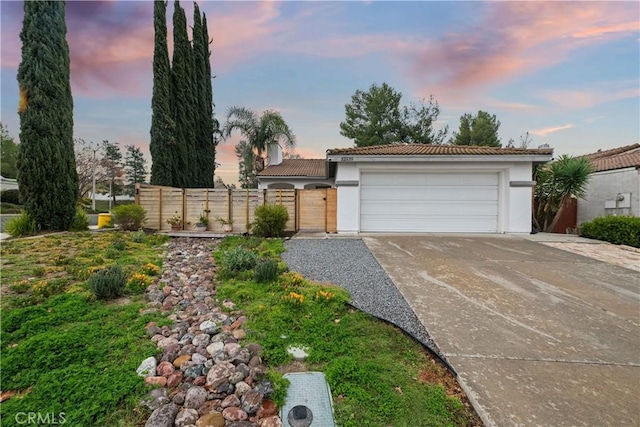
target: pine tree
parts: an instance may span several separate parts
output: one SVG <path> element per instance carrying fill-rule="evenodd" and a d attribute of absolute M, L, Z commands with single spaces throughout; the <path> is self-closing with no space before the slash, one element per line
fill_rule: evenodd
<path fill-rule="evenodd" d="M 180 6 L 179 1 L 175 0 L 174 4 L 173 25 L 173 35 L 174 45 L 172 65 L 172 81 L 173 97 L 172 102 L 173 114 L 176 126 L 175 136 L 176 140 L 174 156 L 175 163 L 174 168 L 173 186 L 185 188 L 192 187 L 192 169 L 189 164 L 194 152 L 193 147 L 195 139 L 195 121 L 193 117 L 194 105 L 192 69 L 193 65 L 191 46 L 188 38 L 185 12 Z"/>
<path fill-rule="evenodd" d="M 195 187 L 206 187 L 204 178 L 206 171 L 203 169 L 206 161 L 204 150 L 206 150 L 205 141 L 206 137 L 204 133 L 206 128 L 204 113 L 205 105 L 204 93 L 205 65 L 205 56 L 201 17 L 198 5 L 194 3 L 194 24 L 192 33 L 193 35 L 193 59 L 194 63 L 193 70 L 193 83 L 195 91 L 194 113 L 196 121 L 194 148 L 192 159 L 194 163 L 193 169 L 195 173 L 193 183 Z"/>
<path fill-rule="evenodd" d="M 20 93 L 19 115 L 20 119 L 20 140 L 18 156 L 18 180 L 21 198 L 24 202 L 25 208 L 35 221 L 38 228 L 52 230 L 67 230 L 75 217 L 78 186 L 73 143 L 73 101 L 70 83 L 70 67 L 69 48 L 66 40 L 65 1 L 25 1 L 23 27 L 20 36 L 22 43 L 22 57 L 17 76 Z"/>
<path fill-rule="evenodd" d="M 173 156 L 175 149 L 175 123 L 172 116 L 171 103 L 171 74 L 167 42 L 166 8 L 168 4 L 163 0 L 155 0 L 154 5 L 154 23 L 155 37 L 153 67 L 154 75 L 154 80 L 152 100 L 152 121 L 150 133 L 150 150 L 152 159 L 151 176 L 151 184 L 169 186 L 174 185 L 173 178 L 174 161 Z"/>
<path fill-rule="evenodd" d="M 124 165 L 127 177 L 126 194 L 130 196 L 135 196 L 135 184 L 145 182 L 146 172 L 146 162 L 141 150 L 133 145 L 125 146 L 126 150 Z"/>

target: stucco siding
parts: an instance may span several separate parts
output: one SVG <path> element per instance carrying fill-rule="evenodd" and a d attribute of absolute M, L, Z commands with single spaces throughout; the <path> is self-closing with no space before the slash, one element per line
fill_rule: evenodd
<path fill-rule="evenodd" d="M 585 199 L 578 199 L 578 224 L 592 220 L 597 217 L 616 214 L 616 208 L 606 208 L 605 205 L 607 201 L 614 206 L 617 194 L 630 194 L 630 202 L 627 207 L 622 207 L 618 209 L 617 214 L 624 215 L 640 216 L 640 178 L 639 171 L 633 167 L 619 170 L 599 172 L 591 175 L 587 188 Z M 619 203 L 619 205 L 625 205 L 625 203 Z"/>

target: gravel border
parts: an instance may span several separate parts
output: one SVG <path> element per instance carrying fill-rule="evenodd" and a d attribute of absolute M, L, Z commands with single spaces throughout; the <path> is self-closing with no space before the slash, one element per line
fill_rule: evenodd
<path fill-rule="evenodd" d="M 443 357 L 424 326 L 419 320 L 403 296 L 371 253 L 365 243 L 359 239 L 293 239 L 285 242 L 285 251 L 281 256 L 290 269 L 300 273 L 307 278 L 321 282 L 328 282 L 346 289 L 351 294 L 353 306 L 365 312 L 398 326 L 438 356 L 448 367 L 452 369 Z"/>

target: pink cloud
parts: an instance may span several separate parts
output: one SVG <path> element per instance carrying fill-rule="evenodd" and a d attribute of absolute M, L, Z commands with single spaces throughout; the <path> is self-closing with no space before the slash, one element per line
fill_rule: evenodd
<path fill-rule="evenodd" d="M 530 133 L 537 136 L 541 136 L 543 137 L 556 132 L 563 130 L 569 129 L 574 127 L 574 125 L 572 124 L 565 124 L 567 125 L 549 127 L 533 130 L 530 131 Z"/>
<path fill-rule="evenodd" d="M 440 86 L 448 92 L 463 94 L 472 89 L 522 76 L 563 61 L 575 50 L 585 46 L 638 33 L 638 10 L 636 4 L 613 2 L 585 2 L 581 3 L 565 2 L 495 2 L 486 4 L 486 13 L 476 25 L 449 34 L 441 40 L 427 43 L 410 54 L 409 76 L 420 86 Z"/>
<path fill-rule="evenodd" d="M 640 96 L 640 88 L 624 88 L 618 89 L 606 87 L 608 85 L 604 85 L 604 87 L 600 87 L 583 90 L 557 90 L 544 92 L 542 95 L 543 98 L 554 105 L 563 108 L 589 108 L 601 104 L 624 99 L 635 98 Z"/>

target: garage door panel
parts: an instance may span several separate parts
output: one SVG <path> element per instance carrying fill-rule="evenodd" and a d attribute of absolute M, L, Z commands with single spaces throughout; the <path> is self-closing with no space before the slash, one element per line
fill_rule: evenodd
<path fill-rule="evenodd" d="M 454 202 L 462 199 L 466 201 L 490 201 L 495 203 L 497 200 L 497 187 L 481 187 L 471 190 L 467 189 L 437 188 L 428 188 L 414 189 L 400 188 L 394 189 L 390 187 L 386 189 L 378 187 L 372 188 L 363 188 L 361 191 L 361 197 L 363 201 L 377 201 L 386 202 L 393 201 L 400 202 L 404 200 L 411 202 L 427 202 L 440 201 L 445 202 L 450 201 Z"/>
<path fill-rule="evenodd" d="M 384 232 L 496 232 L 498 221 L 498 173 L 368 173 L 364 172 L 361 177 L 360 202 L 361 231 Z"/>

